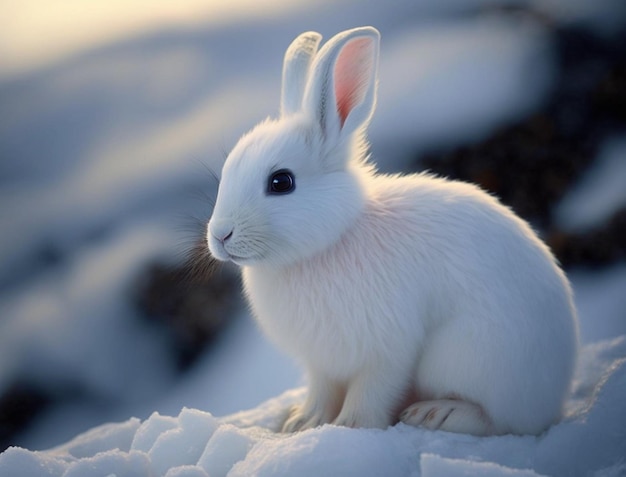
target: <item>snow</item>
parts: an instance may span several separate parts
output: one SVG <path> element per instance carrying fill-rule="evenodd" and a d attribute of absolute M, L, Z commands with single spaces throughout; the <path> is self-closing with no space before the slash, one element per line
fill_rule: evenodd
<path fill-rule="evenodd" d="M 303 399 L 303 389 L 290 390 L 254 409 L 219 418 L 200 410 L 183 408 L 177 416 L 163 416 L 155 412 L 142 422 L 135 418 L 116 424 L 107 424 L 97 427 L 61 446 L 41 452 L 12 447 L 0 455 L 0 476 L 19 475 L 26 477 L 134 475 L 139 476 L 203 475 L 216 476 L 302 476 L 335 475 L 384 476 L 392 475 L 460 476 L 617 475 L 626 470 L 626 438 L 626 403 L 623 398 L 626 387 L 626 335 L 588 345 L 583 349 L 568 416 L 539 437 L 511 435 L 485 438 L 414 428 L 401 424 L 383 430 L 373 429 L 352 429 L 328 425 L 294 434 L 284 434 L 276 432 L 290 405 Z"/>
<path fill-rule="evenodd" d="M 384 149 L 412 151 L 413 158 L 418 154 L 436 146 L 452 145 L 451 141 L 473 140 L 484 136 L 496 126 L 511 121 L 536 108 L 550 87 L 553 73 L 550 41 L 544 30 L 535 23 L 493 15 L 488 15 L 471 21 L 452 21 L 444 25 L 421 26 L 404 32 L 389 40 L 383 40 L 387 50 L 383 51 L 380 62 L 379 100 L 370 133 L 375 157 L 384 157 L 389 154 Z M 398 160 L 383 166 L 396 169 L 405 165 Z M 385 146 L 376 148 L 381 143 Z"/>
<path fill-rule="evenodd" d="M 514 469 L 508 468 L 492 463 L 468 461 L 460 459 L 455 459 L 443 458 L 435 454 L 423 454 L 421 458 L 420 467 L 422 477 L 452 475 L 460 477 L 500 477 L 504 476 L 519 477 L 533 477 L 541 475 L 529 469 Z"/>
<path fill-rule="evenodd" d="M 287 9 L 278 1 L 262 13 L 249 10 L 250 1 L 228 2 L 240 6 L 227 12 L 210 2 L 190 1 L 183 13 L 166 2 L 132 2 L 109 2 L 103 11 L 90 11 L 82 1 L 71 1 L 73 16 L 40 0 L 28 0 L 0 5 L 0 103 L 3 111 L 0 133 L 0 396 L 18 379 L 55 393 L 60 383 L 78 391 L 71 401 L 53 406 L 35 420 L 0 457 L 0 477 L 292 475 L 626 475 L 626 404 L 626 323 L 624 293 L 626 270 L 622 264 L 603 271 L 574 270 L 571 275 L 580 314 L 583 348 L 567 418 L 540 437 L 516 436 L 481 438 L 415 429 L 400 424 L 385 430 L 356 430 L 327 426 L 293 435 L 275 433 L 289 406 L 304 399 L 298 368 L 262 338 L 247 312 L 235 318 L 224 339 L 183 376 L 177 374 L 162 334 L 141 320 L 127 293 L 149 262 L 174 262 L 186 237 L 177 215 L 209 216 L 211 206 L 190 196 L 214 193 L 215 184 L 202 164 L 219 170 L 224 150 L 233 145 L 238 135 L 278 107 L 280 63 L 285 46 L 300 32 L 314 28 L 328 37 L 345 28 L 372 23 L 383 33 L 379 99 L 370 135 L 374 156 L 382 169 L 395 170 L 429 146 L 475 140 L 539 106 L 552 83 L 552 41 L 540 24 L 499 13 L 465 16 L 467 1 L 295 2 Z M 615 138 L 600 155 L 595 169 L 560 207 L 563 223 L 573 228 L 591 226 L 614 211 L 623 199 L 623 139 Z M 596 29 L 601 5 L 568 11 L 565 0 L 544 3 L 541 8 L 562 13 L 564 21 L 592 21 Z"/>
<path fill-rule="evenodd" d="M 586 174 L 573 190 L 566 196 L 557 209 L 557 221 L 564 230 L 578 231 L 594 227 L 606 221 L 620 208 L 626 207 L 626 155 L 626 137 L 612 138 L 605 146 L 595 162 L 592 171 Z"/>
<path fill-rule="evenodd" d="M 575 299 L 579 315 L 586 318 L 580 321 L 581 337 L 585 342 L 590 343 L 626 334 L 626 296 L 624 292 L 626 288 L 626 265 L 622 263 L 610 267 L 601 273 L 597 273 L 581 270 L 573 270 L 570 274 L 570 279 L 576 292 Z"/>

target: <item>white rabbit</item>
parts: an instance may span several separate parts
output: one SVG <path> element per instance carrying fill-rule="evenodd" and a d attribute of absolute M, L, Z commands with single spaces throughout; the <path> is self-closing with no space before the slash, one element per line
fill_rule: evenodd
<path fill-rule="evenodd" d="M 476 186 L 425 175 L 379 175 L 368 160 L 364 131 L 375 107 L 379 34 L 372 26 L 341 32 L 317 51 L 321 36 L 314 32 L 303 33 L 291 45 L 285 54 L 280 118 L 263 122 L 239 140 L 224 164 L 215 208 L 206 232 L 210 250 L 216 258 L 242 266 L 245 292 L 262 330 L 279 346 L 299 360 L 308 372 L 309 388 L 305 403 L 292 409 L 282 429 L 294 432 L 327 423 L 355 427 L 386 427 L 397 422 L 477 435 L 540 433 L 559 418 L 575 364 L 578 332 L 570 285 L 548 249 L 525 222 Z"/>

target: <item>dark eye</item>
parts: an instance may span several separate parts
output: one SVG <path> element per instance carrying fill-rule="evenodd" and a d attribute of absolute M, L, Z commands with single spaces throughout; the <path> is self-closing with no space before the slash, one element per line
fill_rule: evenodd
<path fill-rule="evenodd" d="M 273 173 L 269 178 L 268 189 L 268 193 L 273 194 L 283 194 L 292 192 L 295 188 L 295 179 L 291 171 L 287 170 L 280 170 Z"/>

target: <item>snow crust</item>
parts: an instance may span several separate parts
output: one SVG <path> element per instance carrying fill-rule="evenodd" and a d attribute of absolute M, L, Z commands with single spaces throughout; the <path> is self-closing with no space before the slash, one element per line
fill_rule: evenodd
<path fill-rule="evenodd" d="M 31 451 L 16 447 L 10 448 L 0 455 L 0 475 L 29 477 L 180 476 L 317 476 L 321 475 L 388 476 L 524 476 L 550 475 L 554 476 L 619 475 L 626 470 L 624 459 L 626 452 L 626 356 L 626 334 L 616 338 L 585 346 L 582 351 L 572 399 L 568 403 L 568 415 L 541 436 L 504 436 L 483 438 L 415 428 L 400 423 L 386 430 L 345 428 L 329 425 L 295 434 L 284 434 L 276 432 L 291 405 L 303 400 L 304 388 L 293 389 L 250 410 L 218 418 L 205 411 L 183 408 L 177 416 L 165 416 L 156 412 L 143 421 L 133 418 L 121 423 L 107 424 L 94 428 L 65 444 L 47 451 Z"/>

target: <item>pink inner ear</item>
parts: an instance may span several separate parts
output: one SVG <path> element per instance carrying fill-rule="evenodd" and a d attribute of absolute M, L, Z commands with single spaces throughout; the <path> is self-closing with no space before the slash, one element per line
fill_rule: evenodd
<path fill-rule="evenodd" d="M 346 44 L 339 54 L 336 61 L 334 71 L 335 91 L 335 95 L 337 103 L 337 109 L 340 119 L 342 127 L 353 108 L 362 102 L 366 93 L 371 76 L 373 65 L 373 57 L 371 49 L 374 41 L 370 38 L 357 38 Z"/>

